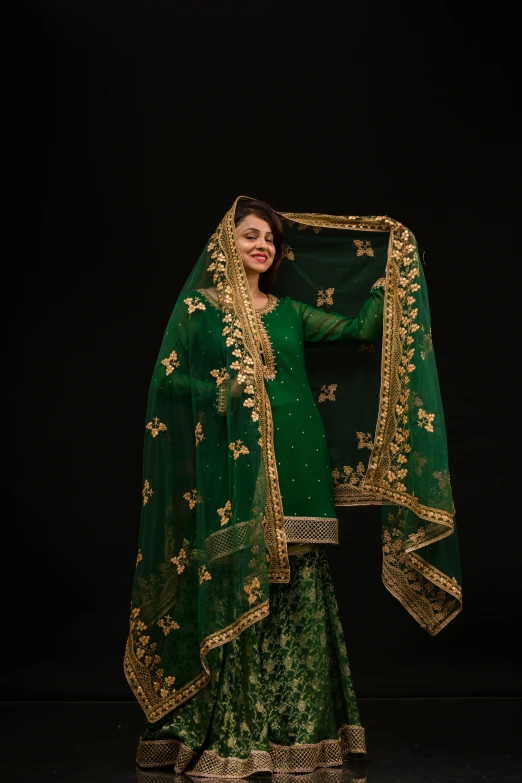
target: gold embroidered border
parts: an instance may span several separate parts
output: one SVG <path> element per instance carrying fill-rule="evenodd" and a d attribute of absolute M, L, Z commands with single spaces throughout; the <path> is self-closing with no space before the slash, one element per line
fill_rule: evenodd
<path fill-rule="evenodd" d="M 201 288 L 196 290 L 217 310 L 221 311 L 222 309 L 219 303 L 206 289 Z"/>
<path fill-rule="evenodd" d="M 276 308 L 279 301 L 278 297 L 270 293 L 269 292 L 267 303 L 261 308 L 255 309 L 255 311 L 258 315 L 262 315 L 268 313 L 272 311 Z"/>
<path fill-rule="evenodd" d="M 267 380 L 274 380 L 276 376 L 276 364 L 272 344 L 264 323 L 261 316 L 261 311 L 256 311 L 256 316 L 261 342 L 261 349 L 263 354 L 265 367 L 264 373 Z M 274 309 L 273 306 L 270 310 L 265 307 L 262 312 L 269 312 Z"/>
<path fill-rule="evenodd" d="M 455 600 L 455 609 L 442 618 L 438 617 L 431 601 L 423 595 L 413 590 L 407 577 L 404 572 L 393 565 L 392 559 L 385 556 L 383 560 L 382 578 L 385 586 L 389 591 L 430 635 L 435 636 L 462 610 L 462 590 L 456 581 L 450 579 L 442 572 L 415 555 L 406 554 L 406 563 L 413 571 L 421 574 L 426 579 L 432 582 L 445 592 L 453 596 Z"/>
<path fill-rule="evenodd" d="M 206 543 L 207 564 L 218 558 L 224 557 L 246 547 L 249 521 L 244 521 L 216 531 L 208 536 Z"/>
<path fill-rule="evenodd" d="M 189 699 L 208 684 L 210 677 L 210 671 L 205 661 L 205 657 L 211 649 L 225 644 L 238 636 L 249 626 L 269 615 L 269 602 L 267 600 L 250 609 L 237 620 L 228 626 L 205 638 L 200 645 L 200 658 L 204 671 L 180 689 L 172 691 L 170 695 L 163 700 L 154 690 L 150 671 L 135 655 L 132 633 L 128 637 L 124 659 L 124 671 L 129 684 L 146 715 L 149 722 L 154 723 L 176 707 Z"/>
<path fill-rule="evenodd" d="M 231 288 L 233 302 L 238 304 L 235 311 L 243 316 L 241 325 L 245 349 L 253 362 L 255 396 L 258 403 L 260 440 L 266 473 L 265 534 L 265 541 L 269 559 L 269 581 L 275 583 L 288 582 L 290 578 L 290 570 L 284 529 L 283 510 L 275 457 L 273 424 L 270 404 L 264 383 L 264 368 L 258 348 L 261 343 L 261 337 L 244 268 L 238 248 L 234 219 L 236 204 L 243 197 L 239 197 L 225 217 L 218 231 L 218 242 L 227 261 L 226 268 L 227 279 Z"/>
<path fill-rule="evenodd" d="M 197 754 L 182 742 L 176 739 L 154 740 L 145 741 L 140 739 L 137 752 L 136 762 L 141 768 L 167 766 L 174 766 L 176 771 L 180 771 L 187 767 L 193 758 Z"/>
<path fill-rule="evenodd" d="M 344 760 L 351 754 L 366 754 L 365 730 L 361 725 L 344 725 L 339 730 L 337 739 L 324 740 L 314 744 L 298 744 L 287 746 L 278 745 L 270 742 L 268 751 L 252 750 L 245 759 L 234 757 L 223 757 L 213 751 L 206 750 L 202 752 L 192 769 L 185 769 L 198 754 L 178 740 L 156 740 L 148 741 L 140 740 L 138 748 L 137 762 L 140 767 L 174 766 L 175 773 L 184 772 L 188 775 L 196 777 L 216 777 L 222 779 L 234 779 L 248 777 L 257 772 L 290 773 L 311 772 L 319 768 L 342 765 Z"/>
<path fill-rule="evenodd" d="M 335 506 L 370 505 L 374 504 L 378 505 L 382 504 L 382 494 L 374 492 L 366 492 L 358 487 L 354 487 L 347 483 L 343 484 L 334 484 L 333 488 L 334 492 L 334 502 Z"/>
<path fill-rule="evenodd" d="M 278 214 L 290 223 L 296 223 L 319 227 L 358 230 L 376 232 L 385 232 L 390 231 L 390 225 L 401 225 L 392 219 L 385 216 L 378 216 L 369 218 L 356 216 L 340 216 L 317 213 L 298 213 L 278 212 Z"/>
<path fill-rule="evenodd" d="M 338 544 L 338 518 L 314 517 L 304 517 L 284 516 L 284 526 L 287 543 L 325 544 L 329 543 Z M 206 558 L 208 563 L 231 554 L 248 546 L 249 521 L 244 521 L 216 531 L 209 535 L 206 544 Z"/>
<path fill-rule="evenodd" d="M 338 544 L 338 518 L 285 516 L 284 519 L 287 542 L 297 543 L 322 544 Z"/>

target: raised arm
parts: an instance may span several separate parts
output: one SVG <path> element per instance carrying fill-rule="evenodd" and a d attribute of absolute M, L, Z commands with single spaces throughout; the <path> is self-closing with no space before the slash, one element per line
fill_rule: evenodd
<path fill-rule="evenodd" d="M 384 277 L 375 283 L 371 290 L 371 294 L 362 307 L 358 315 L 353 317 L 347 317 L 335 312 L 328 313 L 320 309 L 307 305 L 303 305 L 302 316 L 304 335 L 306 342 L 334 342 L 371 343 L 377 340 L 382 332 L 383 307 L 384 303 Z"/>

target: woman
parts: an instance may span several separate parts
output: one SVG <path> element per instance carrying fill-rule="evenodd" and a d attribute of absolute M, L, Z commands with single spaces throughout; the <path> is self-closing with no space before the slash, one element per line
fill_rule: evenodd
<path fill-rule="evenodd" d="M 460 609 L 460 590 L 454 549 L 438 548 L 433 564 L 413 551 L 428 544 L 442 543 L 455 531 L 447 470 L 434 480 L 426 475 L 425 464 L 444 468 L 445 438 L 434 367 L 421 373 L 411 361 L 420 328 L 425 340 L 428 321 L 419 322 L 419 260 L 407 229 L 391 220 L 285 215 L 285 243 L 280 216 L 263 202 L 240 197 L 213 235 L 181 294 L 166 331 L 150 390 L 145 447 L 142 526 L 125 667 L 127 677 L 149 720 L 138 749 L 139 766 L 171 765 L 194 776 L 232 778 L 275 772 L 309 772 L 366 752 L 364 730 L 360 724 L 338 612 L 323 545 L 338 542 L 335 505 L 388 504 L 383 534 L 383 575 L 387 586 L 430 633 L 437 633 Z M 313 350 L 320 343 L 326 351 L 352 350 L 327 356 L 342 382 L 314 386 L 314 366 L 324 381 L 324 359 Z M 394 280 L 386 314 L 382 367 L 376 347 L 383 328 L 385 269 Z M 327 443 L 328 412 L 321 416 L 318 406 L 335 402 L 339 395 L 348 403 L 334 416 L 334 433 Z M 352 309 L 366 286 L 366 297 L 355 316 L 332 311 L 334 293 L 343 310 Z M 335 277 L 336 284 L 318 288 L 310 278 L 318 269 Z M 422 464 L 418 477 L 406 467 L 413 444 Z M 349 465 L 346 454 L 368 449 L 367 464 Z M 415 415 L 423 434 L 420 438 L 406 424 Z M 409 399 L 418 384 L 425 390 L 425 400 Z M 271 290 L 302 292 L 303 296 L 275 296 Z M 353 248 L 353 263 L 347 268 L 347 248 Z M 305 342 L 311 348 L 305 365 Z M 431 428 L 435 441 L 424 438 Z"/>

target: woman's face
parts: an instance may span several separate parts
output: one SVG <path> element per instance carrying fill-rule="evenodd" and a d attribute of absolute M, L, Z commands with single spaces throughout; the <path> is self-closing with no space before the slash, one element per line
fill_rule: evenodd
<path fill-rule="evenodd" d="M 252 214 L 244 218 L 236 227 L 237 240 L 240 253 L 246 272 L 262 273 L 269 269 L 275 258 L 275 249 L 273 235 L 270 225 L 264 220 Z"/>

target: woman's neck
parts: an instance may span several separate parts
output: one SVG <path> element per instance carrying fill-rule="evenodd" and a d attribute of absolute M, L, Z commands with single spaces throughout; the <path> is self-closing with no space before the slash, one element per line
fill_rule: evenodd
<path fill-rule="evenodd" d="M 267 300 L 267 295 L 259 289 L 259 273 L 254 272 L 250 270 L 245 269 L 247 280 L 251 295 L 254 305 L 258 304 L 263 301 Z"/>

